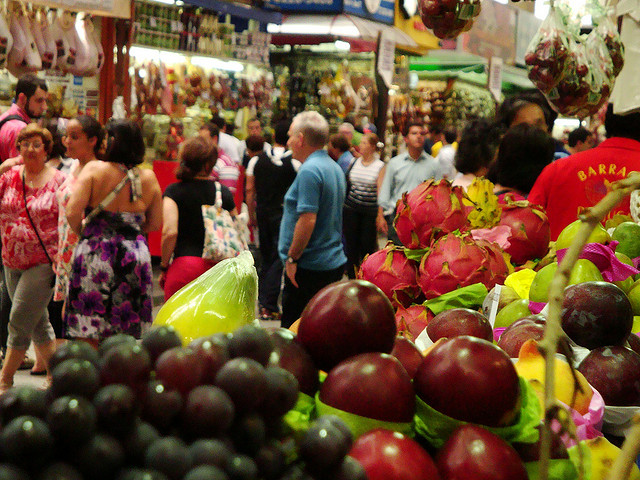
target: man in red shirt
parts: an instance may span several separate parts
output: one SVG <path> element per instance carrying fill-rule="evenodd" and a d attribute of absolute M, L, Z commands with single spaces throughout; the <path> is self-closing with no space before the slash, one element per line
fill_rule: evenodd
<path fill-rule="evenodd" d="M 581 212 L 597 203 L 605 196 L 611 183 L 626 177 L 633 171 L 640 171 L 640 113 L 617 115 L 613 113 L 613 107 L 610 103 L 606 113 L 605 124 L 607 139 L 597 147 L 557 160 L 546 167 L 537 179 L 528 197 L 529 202 L 541 205 L 546 209 L 551 229 L 551 239 L 555 240 L 564 227 L 576 220 Z M 616 214 L 630 214 L 629 199 L 628 197 L 611 211 L 608 218 Z"/>

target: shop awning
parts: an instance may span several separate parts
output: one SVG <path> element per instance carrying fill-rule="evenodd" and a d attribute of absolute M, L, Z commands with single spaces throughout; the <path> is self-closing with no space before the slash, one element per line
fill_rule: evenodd
<path fill-rule="evenodd" d="M 274 35 L 299 36 L 337 37 L 347 39 L 359 39 L 376 42 L 379 32 L 385 32 L 393 39 L 397 46 L 404 46 L 412 48 L 419 46 L 408 34 L 393 26 L 379 23 L 346 14 L 328 15 L 305 15 L 292 14 L 285 15 L 281 25 L 269 24 L 266 31 Z"/>
<path fill-rule="evenodd" d="M 268 23 L 277 24 L 281 23 L 283 15 L 279 12 L 270 11 L 246 4 L 229 2 L 218 0 L 184 0 L 185 3 L 212 10 L 221 14 L 227 14 L 246 19 L 255 20 L 261 23 Z"/>

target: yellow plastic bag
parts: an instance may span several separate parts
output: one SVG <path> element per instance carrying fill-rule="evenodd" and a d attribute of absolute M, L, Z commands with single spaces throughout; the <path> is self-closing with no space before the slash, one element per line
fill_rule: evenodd
<path fill-rule="evenodd" d="M 209 270 L 174 294 L 164 305 L 153 322 L 154 326 L 163 325 L 170 325 L 174 327 L 182 339 L 183 345 L 187 345 L 194 339 L 217 333 L 229 333 L 244 325 L 254 321 L 258 286 L 258 278 L 251 253 L 245 250 L 239 256 L 221 261 Z"/>

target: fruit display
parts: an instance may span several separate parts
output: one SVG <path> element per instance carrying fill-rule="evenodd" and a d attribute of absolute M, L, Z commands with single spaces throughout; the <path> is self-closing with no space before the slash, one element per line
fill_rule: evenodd
<path fill-rule="evenodd" d="M 472 27 L 474 18 L 480 14 L 481 6 L 480 0 L 421 0 L 419 3 L 419 13 L 424 24 L 428 28 L 433 31 L 435 36 L 442 39 L 449 38 L 455 38 L 461 33 L 468 30 Z"/>

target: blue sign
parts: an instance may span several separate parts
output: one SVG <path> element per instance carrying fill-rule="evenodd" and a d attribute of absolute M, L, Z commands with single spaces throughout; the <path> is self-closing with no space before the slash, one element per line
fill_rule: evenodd
<path fill-rule="evenodd" d="M 310 13 L 342 13 L 342 0 L 267 0 L 264 5 L 270 8 L 278 9 L 283 12 Z"/>
<path fill-rule="evenodd" d="M 361 17 L 371 20 L 383 23 L 392 24 L 394 23 L 394 0 L 344 0 L 344 13 L 352 14 Z"/>

